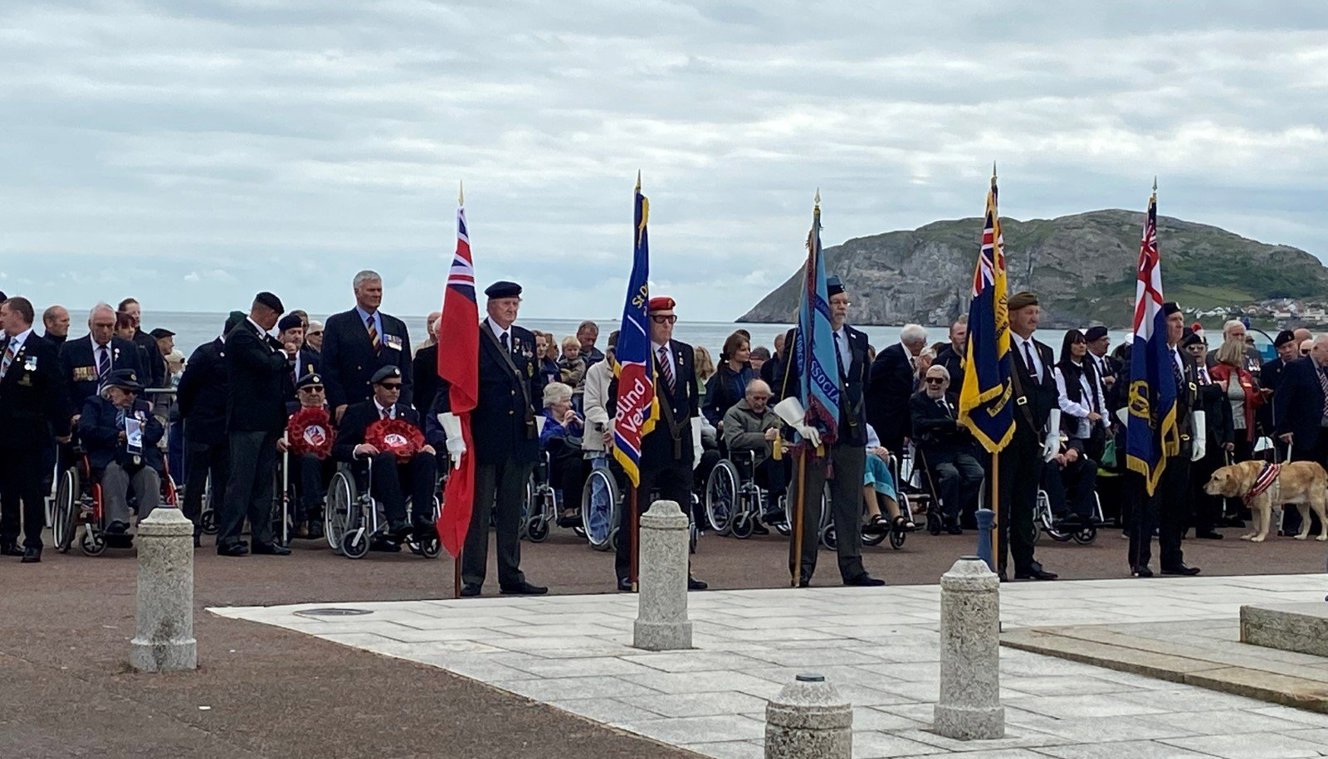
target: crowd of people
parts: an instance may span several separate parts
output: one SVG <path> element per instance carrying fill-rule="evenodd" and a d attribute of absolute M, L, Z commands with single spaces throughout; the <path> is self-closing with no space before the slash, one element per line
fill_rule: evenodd
<path fill-rule="evenodd" d="M 477 462 L 475 504 L 462 558 L 462 596 L 479 595 L 485 580 L 490 526 L 497 534 L 498 583 L 501 593 L 543 594 L 521 571 L 519 537 L 527 482 L 542 453 L 548 459 L 549 483 L 560 495 L 558 525 L 578 525 L 582 485 L 594 467 L 612 466 L 616 331 L 600 351 L 598 326 L 589 320 L 564 337 L 516 326 L 522 288 L 509 281 L 489 286 L 478 354 L 480 390 L 468 452 L 435 367 L 448 336 L 438 335 L 439 313 L 428 315 L 425 343 L 413 347 L 405 322 L 382 311 L 382 278 L 363 270 L 351 281 L 355 306 L 320 323 L 266 291 L 226 319 L 217 337 L 182 356 L 169 329 L 142 330 L 143 312 L 134 298 L 91 308 L 85 336 L 70 337 L 71 314 L 59 305 L 44 309 L 39 336 L 30 300 L 0 295 L 4 339 L 0 384 L 0 553 L 38 563 L 53 471 L 81 455 L 102 491 L 106 540 L 130 545 L 134 511 L 143 519 L 158 505 L 169 473 L 178 483 L 200 546 L 205 495 L 210 488 L 218 529 L 215 551 L 224 556 L 291 553 L 273 529 L 274 475 L 278 454 L 286 453 L 300 498 L 293 505 L 294 539 L 321 539 L 328 480 L 339 462 L 362 469 L 387 518 L 374 548 L 397 551 L 404 540 L 433 532 L 432 500 L 451 462 L 470 452 Z M 1240 321 L 1227 322 L 1212 346 L 1201 328 L 1185 326 L 1178 307 L 1167 304 L 1181 444 L 1168 450 L 1168 466 L 1151 497 L 1124 460 L 1130 344 L 1112 347 L 1105 326 L 1064 331 L 1058 354 L 1034 336 L 1042 314 L 1033 293 L 1009 297 L 1014 435 L 1000 455 L 998 570 L 1004 580 L 1012 557 L 1014 579 L 1056 579 L 1033 557 L 1034 508 L 1039 489 L 1051 500 L 1055 524 L 1067 530 L 1100 525 L 1100 512 L 1120 520 L 1130 538 L 1127 563 L 1134 576 L 1150 576 L 1151 538 L 1157 528 L 1163 574 L 1197 574 L 1183 559 L 1182 538 L 1221 539 L 1218 527 L 1241 521 L 1241 504 L 1205 494 L 1202 486 L 1218 467 L 1252 458 L 1325 461 L 1328 419 L 1328 336 L 1283 330 L 1274 341 L 1279 356 L 1264 364 Z M 826 493 L 842 582 L 852 585 L 880 585 L 861 565 L 862 535 L 915 529 L 914 515 L 901 507 L 901 490 L 920 489 L 929 501 L 932 532 L 971 530 L 994 464 L 959 419 L 958 395 L 966 370 L 967 324 L 961 317 L 935 345 L 922 325 L 904 325 L 897 343 L 875 349 L 848 321 L 850 302 L 844 282 L 829 278 L 829 306 L 839 363 L 840 413 L 837 438 L 808 448 L 803 493 Z M 801 382 L 796 330 L 772 336 L 771 348 L 755 345 L 748 330 L 734 330 L 717 353 L 673 339 L 675 301 L 660 296 L 649 300 L 650 358 L 661 417 L 641 442 L 640 491 L 691 504 L 720 457 L 744 457 L 766 497 L 756 533 L 801 534 L 789 547 L 789 569 L 805 587 L 816 569 L 821 498 L 805 498 L 802 531 L 789 524 L 789 495 L 798 471 L 787 451 L 794 439 L 820 443 L 804 418 L 779 411 Z M 629 540 L 618 540 L 617 587 L 629 591 L 636 576 Z M 906 455 L 917 474 L 907 482 L 895 481 Z M 629 509 L 620 509 L 620 535 L 634 530 Z M 1291 511 L 1283 530 L 1298 529 Z"/>

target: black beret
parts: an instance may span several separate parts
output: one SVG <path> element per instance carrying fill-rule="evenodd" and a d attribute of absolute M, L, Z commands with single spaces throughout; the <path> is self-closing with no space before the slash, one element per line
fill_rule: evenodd
<path fill-rule="evenodd" d="M 1187 348 L 1195 344 L 1205 344 L 1204 338 L 1201 334 L 1186 328 L 1185 332 L 1180 344 L 1182 348 Z"/>
<path fill-rule="evenodd" d="M 278 297 L 270 292 L 264 291 L 257 294 L 254 302 L 265 306 L 280 314 L 285 312 L 284 306 Z"/>
<path fill-rule="evenodd" d="M 225 321 L 223 334 L 227 334 L 240 324 L 248 317 L 243 311 L 232 310 Z"/>
<path fill-rule="evenodd" d="M 831 275 L 826 278 L 827 290 L 827 296 L 831 296 L 845 292 L 845 287 L 841 279 L 836 275 Z"/>
<path fill-rule="evenodd" d="M 277 327 L 278 331 L 283 331 L 297 327 L 303 327 L 303 322 L 298 314 L 292 313 L 281 318 L 278 322 Z"/>
<path fill-rule="evenodd" d="M 141 386 L 136 380 L 135 371 L 128 369 L 111 370 L 103 384 L 104 387 L 116 387 L 130 391 L 135 392 L 142 390 Z"/>
<path fill-rule="evenodd" d="M 1022 291 L 1010 297 L 1008 301 L 1008 311 L 1015 311 L 1030 306 L 1039 305 L 1037 297 L 1034 293 L 1027 291 Z"/>
<path fill-rule="evenodd" d="M 489 298 L 494 299 L 519 297 L 522 293 L 522 288 L 519 284 L 508 281 L 497 281 L 490 285 L 485 291 L 485 295 Z"/>
<path fill-rule="evenodd" d="M 1181 309 L 1176 302 L 1169 301 L 1163 304 L 1162 309 L 1164 315 L 1169 316 L 1177 313 L 1181 313 Z"/>
<path fill-rule="evenodd" d="M 171 337 L 177 334 L 168 329 L 162 328 L 155 328 L 148 333 L 155 339 L 160 339 L 166 337 Z"/>
<path fill-rule="evenodd" d="M 303 389 L 309 387 L 323 387 L 324 385 L 322 378 L 318 373 L 310 372 L 300 377 L 297 382 L 297 389 Z"/>
<path fill-rule="evenodd" d="M 1274 341 L 1275 348 L 1288 343 L 1295 342 L 1295 336 L 1293 330 L 1283 330 L 1278 333 Z"/>
<path fill-rule="evenodd" d="M 371 384 L 378 384 L 390 378 L 401 378 L 401 371 L 396 365 L 388 365 L 380 368 L 372 375 Z"/>
<path fill-rule="evenodd" d="M 1105 326 L 1097 325 L 1098 326 L 1089 327 L 1085 332 L 1085 338 L 1087 342 L 1093 342 L 1108 335 L 1108 330 Z"/>

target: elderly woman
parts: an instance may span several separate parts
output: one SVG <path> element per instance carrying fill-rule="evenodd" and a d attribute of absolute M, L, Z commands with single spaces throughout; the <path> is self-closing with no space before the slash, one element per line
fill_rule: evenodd
<path fill-rule="evenodd" d="M 540 434 L 541 449 L 549 455 L 549 479 L 553 487 L 561 493 L 562 513 L 558 519 L 559 527 L 570 527 L 580 523 L 580 496 L 586 473 L 581 449 L 585 421 L 572 409 L 572 387 L 560 382 L 545 385 L 543 397 L 543 424 Z"/>
<path fill-rule="evenodd" d="M 1249 369 L 1243 333 L 1242 335 L 1227 338 L 1215 353 L 1215 365 L 1209 370 L 1214 383 L 1221 387 L 1231 407 L 1234 432 L 1234 462 L 1250 460 L 1256 435 L 1255 415 L 1263 400 L 1257 381 Z"/>
<path fill-rule="evenodd" d="M 709 379 L 702 409 L 703 415 L 722 433 L 722 422 L 727 411 L 744 398 L 747 386 L 759 376 L 750 364 L 750 338 L 739 330 L 726 338 L 721 356 L 723 360 L 714 376 Z"/>

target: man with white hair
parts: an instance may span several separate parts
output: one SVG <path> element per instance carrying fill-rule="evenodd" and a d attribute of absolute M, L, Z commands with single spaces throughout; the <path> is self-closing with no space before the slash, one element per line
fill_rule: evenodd
<path fill-rule="evenodd" d="M 67 341 L 60 347 L 60 361 L 61 375 L 67 384 L 70 416 L 75 416 L 81 412 L 86 398 L 96 395 L 101 381 L 113 370 L 131 370 L 137 382 L 149 377 L 149 370 L 140 364 L 138 347 L 131 342 L 115 336 L 116 311 L 107 303 L 99 303 L 89 311 L 88 321 L 89 333 L 82 337 Z"/>
<path fill-rule="evenodd" d="M 918 360 L 927 342 L 927 331 L 919 324 L 907 324 L 902 329 L 899 343 L 888 346 L 879 353 L 871 365 L 869 382 L 866 395 L 867 418 L 877 433 L 883 447 L 894 453 L 901 452 L 905 438 L 910 435 L 910 418 L 908 404 L 916 383 Z"/>
<path fill-rule="evenodd" d="M 329 316 L 323 335 L 321 372 L 327 389 L 328 402 L 338 422 L 348 405 L 367 400 L 372 394 L 370 383 L 371 377 L 384 366 L 397 366 L 402 374 L 401 404 L 411 405 L 413 395 L 413 373 L 409 335 L 404 321 L 380 311 L 383 294 L 382 278 L 375 271 L 365 270 L 354 275 L 353 286 L 356 304 L 351 310 Z"/>
<path fill-rule="evenodd" d="M 1258 379 L 1262 368 L 1262 357 L 1258 350 L 1247 340 L 1248 329 L 1244 322 L 1236 319 L 1232 319 L 1224 322 L 1222 331 L 1224 343 L 1229 340 L 1237 340 L 1245 345 L 1245 363 L 1243 368 L 1249 371 Z M 1216 363 L 1217 348 L 1208 353 L 1206 360 L 1207 367 L 1211 369 Z M 1221 342 L 1217 346 L 1221 348 Z"/>

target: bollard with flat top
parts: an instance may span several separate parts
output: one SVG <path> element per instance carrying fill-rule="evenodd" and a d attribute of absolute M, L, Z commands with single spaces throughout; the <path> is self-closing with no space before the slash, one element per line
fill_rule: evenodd
<path fill-rule="evenodd" d="M 139 571 L 137 589 L 136 634 L 131 643 L 131 664 L 136 670 L 146 672 L 187 671 L 197 669 L 197 646 L 193 631 L 193 524 L 175 508 L 159 507 L 139 523 L 137 534 Z"/>
<path fill-rule="evenodd" d="M 852 759 L 852 707 L 822 675 L 810 673 L 797 675 L 795 680 L 784 687 L 777 697 L 768 702 L 766 712 L 765 759 Z"/>
<path fill-rule="evenodd" d="M 934 712 L 934 731 L 943 736 L 960 740 L 995 739 L 1004 737 L 1004 710 L 999 701 L 999 604 L 1000 584 L 997 576 L 978 556 L 963 556 L 941 579 L 940 664 L 940 694 Z"/>
<path fill-rule="evenodd" d="M 689 520 L 674 501 L 660 500 L 654 502 L 640 520 L 638 614 L 634 627 L 633 647 L 655 651 L 692 648 L 692 625 L 688 618 L 688 602 Z"/>

